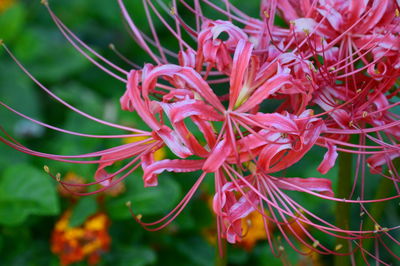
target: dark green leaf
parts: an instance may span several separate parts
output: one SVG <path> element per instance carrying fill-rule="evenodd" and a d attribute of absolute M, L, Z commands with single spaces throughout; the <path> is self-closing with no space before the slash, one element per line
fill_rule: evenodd
<path fill-rule="evenodd" d="M 41 215 L 55 215 L 59 213 L 59 204 L 55 188 L 50 179 L 46 174 L 28 165 L 21 164 L 8 167 L 0 180 L 0 223 L 8 225 L 17 225 L 22 223 L 30 214 Z"/>
<path fill-rule="evenodd" d="M 156 253 L 152 250 L 146 247 L 137 246 L 134 246 L 130 247 L 124 248 L 120 251 L 119 262 L 117 265 L 124 266 L 143 266 L 147 265 L 154 264 L 156 260 Z"/>
<path fill-rule="evenodd" d="M 97 209 L 97 205 L 96 198 L 94 197 L 81 197 L 78 202 L 73 209 L 69 224 L 72 227 L 76 227 L 82 225 L 85 220 L 90 216 L 96 213 Z"/>

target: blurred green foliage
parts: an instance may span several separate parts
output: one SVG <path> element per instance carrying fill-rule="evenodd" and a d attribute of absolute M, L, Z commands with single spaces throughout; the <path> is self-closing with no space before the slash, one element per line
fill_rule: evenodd
<path fill-rule="evenodd" d="M 163 175 L 160 179 L 160 186 L 153 188 L 144 188 L 140 171 L 134 173 L 125 180 L 126 191 L 117 197 L 105 196 L 91 196 L 72 201 L 57 194 L 57 183 L 42 170 L 44 165 L 49 165 L 50 169 L 63 175 L 72 172 L 82 177 L 88 182 L 92 181 L 96 165 L 71 165 L 27 156 L 1 144 L 0 149 L 0 265 L 59 265 L 58 258 L 50 252 L 50 238 L 54 225 L 64 211 L 73 207 L 71 225 L 78 226 L 97 211 L 105 211 L 111 218 L 110 232 L 112 240 L 110 251 L 102 255 L 101 265 L 143 266 L 148 265 L 213 265 L 216 254 L 216 247 L 208 242 L 204 232 L 215 225 L 208 202 L 214 186 L 211 176 L 207 177 L 202 188 L 203 193 L 197 193 L 187 208 L 170 226 L 160 232 L 147 232 L 133 220 L 125 202 L 130 201 L 136 214 L 143 214 L 145 221 L 157 219 L 172 209 L 196 180 L 196 175 Z M 110 121 L 138 127 L 144 127 L 135 114 L 119 111 L 119 98 L 124 92 L 124 85 L 95 67 L 69 44 L 60 33 L 45 8 L 37 1 L 19 0 L 0 14 L 0 37 L 37 79 L 63 99 L 74 106 L 92 115 Z M 127 69 L 130 67 L 116 56 L 107 46 L 112 43 L 129 58 L 140 65 L 150 60 L 148 56 L 137 46 L 126 31 L 116 1 L 80 0 L 55 0 L 50 2 L 58 15 L 78 36 L 101 54 Z M 55 126 L 90 134 L 106 134 L 117 133 L 111 129 L 80 116 L 53 100 L 29 79 L 4 52 L 0 49 L 0 99 L 18 111 Z M 78 154 L 91 152 L 122 143 L 118 140 L 106 141 L 76 137 L 44 129 L 2 108 L 0 112 L 0 125 L 25 145 L 44 152 L 60 154 Z M 250 252 L 240 247 L 228 246 L 228 258 L 230 265 L 281 265 L 282 261 L 272 255 L 266 241 L 262 241 Z M 280 174 L 290 176 L 321 177 L 316 168 L 321 159 L 322 149 L 316 148 L 300 163 Z M 302 202 L 312 211 L 318 209 L 322 215 L 332 218 L 333 207 L 317 198 L 293 193 L 293 197 Z M 148 23 L 139 0 L 126 1 L 133 19 L 148 32 Z M 155 19 L 155 26 L 159 29 L 161 42 L 167 47 L 176 50 L 176 42 L 162 26 L 159 20 Z M 244 11 L 254 16 L 258 15 L 258 1 L 242 5 Z M 294 263 L 305 260 L 288 247 L 284 254 Z M 333 245 L 334 241 L 321 235 L 321 241 Z M 338 171 L 335 167 L 328 175 L 334 180 Z M 222 17 L 210 11 L 211 16 Z M 322 258 L 321 263 L 330 259 Z M 189 12 L 180 15 L 190 16 Z"/>

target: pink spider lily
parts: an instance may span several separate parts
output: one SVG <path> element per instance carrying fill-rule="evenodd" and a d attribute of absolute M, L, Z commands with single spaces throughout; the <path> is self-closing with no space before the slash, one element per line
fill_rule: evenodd
<path fill-rule="evenodd" d="M 244 234 L 243 221 L 254 210 L 262 215 L 269 243 L 274 253 L 278 254 L 275 241 L 268 229 L 267 223 L 274 223 L 290 246 L 300 253 L 299 244 L 322 254 L 348 255 L 360 250 L 382 263 L 380 257 L 363 249 L 362 244 L 365 239 L 381 240 L 382 235 L 398 243 L 390 233 L 397 227 L 374 230 L 353 230 L 336 226 L 321 218 L 290 197 L 286 191 L 306 193 L 326 200 L 358 204 L 365 210 L 364 204 L 396 199 L 399 195 L 381 199 L 366 200 L 363 188 L 366 181 L 364 175 L 366 161 L 373 171 L 392 181 L 398 192 L 397 183 L 400 179 L 393 163 L 394 158 L 400 157 L 398 115 L 391 111 L 399 104 L 392 101 L 399 94 L 399 46 L 398 3 L 393 1 L 290 1 L 261 1 L 261 19 L 251 18 L 227 1 L 224 9 L 207 0 L 194 0 L 192 5 L 183 0 L 178 1 L 182 7 L 193 13 L 196 22 L 193 27 L 179 16 L 178 3 L 174 0 L 172 10 L 168 10 L 161 1 L 143 1 L 152 37 L 143 34 L 130 16 L 122 0 L 118 0 L 124 19 L 137 43 L 147 52 L 154 62 L 128 71 L 114 64 L 93 50 L 68 29 L 44 1 L 53 20 L 67 40 L 95 65 L 124 84 L 127 88 L 120 100 L 122 110 L 137 113 L 150 130 L 143 130 L 119 125 L 98 119 L 75 108 L 58 97 L 33 77 L 4 45 L 5 49 L 26 74 L 48 95 L 75 112 L 91 120 L 129 133 L 117 135 L 93 135 L 69 131 L 35 120 L 0 101 L 2 106 L 27 119 L 50 129 L 77 136 L 106 139 L 110 138 L 147 137 L 143 140 L 81 155 L 62 155 L 42 153 L 25 147 L 6 133 L 0 140 L 15 149 L 32 155 L 70 163 L 87 164 L 99 164 L 93 181 L 84 186 L 102 184 L 101 188 L 81 195 L 93 194 L 106 189 L 122 181 L 138 168 L 142 167 L 144 186 L 158 186 L 158 176 L 164 172 L 201 172 L 192 187 L 177 206 L 164 217 L 154 222 L 143 222 L 140 215 L 133 217 L 148 230 L 159 230 L 170 224 L 186 206 L 208 174 L 213 175 L 215 187 L 213 210 L 216 215 L 219 241 L 223 238 L 231 243 L 240 242 Z M 297 163 L 317 144 L 327 149 L 318 168 L 319 173 L 326 174 L 335 164 L 339 151 L 358 154 L 358 162 L 354 184 L 361 175 L 361 193 L 357 200 L 335 198 L 330 178 L 281 177 L 282 171 Z M 174 52 L 162 47 L 151 17 L 152 11 L 178 41 L 179 51 Z M 355 247 L 350 250 L 339 251 L 320 242 L 313 235 L 310 228 L 334 237 L 349 240 Z M 203 13 L 202 4 L 214 9 L 227 17 L 228 21 L 208 19 Z M 167 147 L 174 156 L 163 160 L 156 161 L 153 154 L 162 147 Z M 289 23 L 289 29 L 273 25 L 274 17 L 279 13 Z M 280 106 L 272 111 L 266 112 L 262 105 L 273 99 L 280 101 Z M 184 31 L 196 41 L 197 47 L 191 47 L 182 36 Z M 118 170 L 110 174 L 108 168 L 121 160 L 126 163 Z M 82 184 L 69 184 L 61 180 L 59 175 L 52 175 L 67 189 Z M 173 27 L 163 15 L 156 4 L 173 17 Z M 214 84 L 228 86 L 228 94 L 219 93 Z M 358 145 L 351 142 L 351 135 L 359 136 Z M 287 229 L 294 235 L 295 241 L 288 236 Z M 294 230 L 293 226 L 300 227 L 301 235 Z M 229 37 L 223 41 L 221 33 L 226 33 Z M 118 56 L 128 61 L 113 47 Z M 382 171 L 388 168 L 390 177 Z"/>

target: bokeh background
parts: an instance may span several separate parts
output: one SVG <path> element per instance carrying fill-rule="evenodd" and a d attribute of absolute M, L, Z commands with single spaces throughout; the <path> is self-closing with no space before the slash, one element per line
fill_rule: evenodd
<path fill-rule="evenodd" d="M 144 220 L 153 220 L 164 215 L 176 205 L 196 179 L 197 175 L 162 175 L 159 186 L 155 188 L 143 188 L 140 171 L 135 172 L 121 185 L 111 191 L 96 195 L 80 198 L 69 196 L 42 168 L 47 164 L 53 174 L 58 173 L 71 182 L 88 182 L 92 180 L 96 165 L 71 165 L 27 156 L 1 144 L 0 149 L 0 265 L 56 265 L 73 262 L 77 265 L 97 264 L 102 265 L 214 265 L 216 258 L 215 235 L 215 221 L 210 209 L 213 189 L 212 176 L 208 177 L 189 205 L 170 226 L 159 232 L 147 232 L 134 221 L 126 205 L 131 200 L 133 211 L 142 214 Z M 131 126 L 142 127 L 140 120 L 130 113 L 120 111 L 119 98 L 124 92 L 124 85 L 97 68 L 72 47 L 60 33 L 43 5 L 37 0 L 0 0 L 0 36 L 16 56 L 38 80 L 70 104 L 94 116 L 113 122 Z M 49 3 L 57 15 L 83 40 L 98 52 L 126 69 L 131 68 L 108 47 L 112 44 L 129 59 L 140 65 L 149 61 L 149 57 L 134 43 L 126 29 L 116 1 L 80 0 L 54 0 Z M 94 134 L 121 133 L 83 118 L 50 98 L 24 74 L 4 51 L 0 48 L 0 99 L 17 110 L 47 123 L 71 130 Z M 0 125 L 19 141 L 33 149 L 58 154 L 80 154 L 122 144 L 121 140 L 108 141 L 75 137 L 44 129 L 15 115 L 4 108 L 0 108 Z M 251 214 L 249 224 L 252 228 L 241 245 L 234 246 L 228 245 L 228 264 L 233 265 L 282 265 L 282 259 L 272 256 L 264 236 L 261 217 Z M 282 174 L 289 176 L 321 177 L 316 168 L 323 156 L 323 149 L 315 148 L 306 158 Z M 325 218 L 334 220 L 334 205 L 311 197 L 293 193 L 294 197 Z M 315 255 L 299 256 L 288 247 L 283 254 L 284 259 L 295 265 L 329 265 L 332 258 Z M 148 24 L 140 0 L 127 0 L 127 5 L 135 22 L 142 27 L 144 32 L 149 32 Z M 167 47 L 177 51 L 176 42 L 156 18 L 155 25 L 159 31 L 161 42 Z M 258 1 L 232 1 L 248 14 L 258 17 Z M 399 224 L 399 211 L 395 203 L 387 206 L 392 209 L 391 222 Z M 335 184 L 337 169 L 333 168 L 328 174 Z M 325 241 L 334 246 L 334 240 L 321 237 L 321 241 Z M 190 19 L 191 14 L 180 10 L 180 14 Z M 169 152 L 162 149 L 159 153 L 160 159 Z"/>

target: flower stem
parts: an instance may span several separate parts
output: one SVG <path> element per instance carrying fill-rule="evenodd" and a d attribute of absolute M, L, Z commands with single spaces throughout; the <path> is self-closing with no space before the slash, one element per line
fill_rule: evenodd
<path fill-rule="evenodd" d="M 226 266 L 227 264 L 227 245 L 226 241 L 222 240 L 221 242 L 217 241 L 218 244 L 217 245 L 215 262 L 215 266 Z"/>
<path fill-rule="evenodd" d="M 393 194 L 392 193 L 394 189 L 394 185 L 392 180 L 382 177 L 378 187 L 374 198 L 377 199 L 386 198 Z M 372 217 L 379 223 L 384 213 L 385 208 L 388 202 L 389 201 L 383 201 L 379 202 L 372 203 L 369 213 L 371 217 Z M 363 230 L 367 230 L 369 231 L 375 229 L 376 225 L 370 218 L 366 218 L 363 226 Z M 362 244 L 363 248 L 367 251 L 370 251 L 374 241 L 371 237 L 370 239 L 365 239 Z M 357 259 L 357 265 L 365 264 L 364 260 L 361 254 L 358 254 Z M 397 169 L 400 167 L 400 160 L 397 159 L 393 161 L 394 168 Z M 386 174 L 390 175 L 389 173 Z"/>
<path fill-rule="evenodd" d="M 351 192 L 353 176 L 352 167 L 353 158 L 352 154 L 348 153 L 340 153 L 338 160 L 339 169 L 338 174 L 338 188 L 336 196 L 339 198 L 347 198 Z M 336 225 L 340 228 L 345 229 L 349 229 L 350 206 L 351 207 L 349 203 L 339 202 L 336 205 Z M 349 251 L 349 244 L 348 240 L 339 238 L 336 241 L 336 246 L 339 252 L 345 253 Z M 347 256 L 335 256 L 335 266 L 343 266 L 350 265 L 350 258 Z"/>

